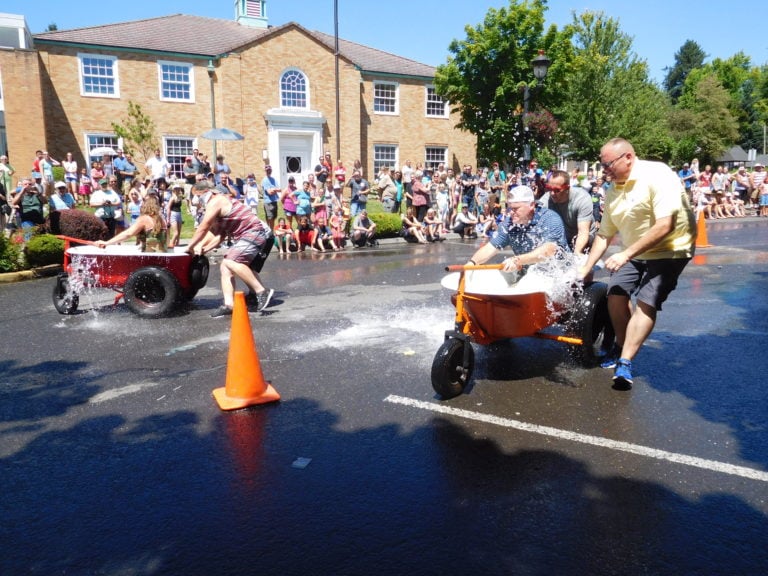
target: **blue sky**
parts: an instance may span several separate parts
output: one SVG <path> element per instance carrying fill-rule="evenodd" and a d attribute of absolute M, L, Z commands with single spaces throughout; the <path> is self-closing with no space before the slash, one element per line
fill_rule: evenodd
<path fill-rule="evenodd" d="M 646 0 L 634 3 L 598 0 L 551 0 L 546 14 L 547 22 L 561 27 L 571 21 L 573 12 L 580 13 L 586 10 L 600 11 L 619 20 L 622 31 L 633 37 L 634 51 L 648 63 L 652 79 L 662 82 L 665 68 L 674 64 L 674 55 L 687 39 L 696 41 L 711 59 L 728 58 L 740 50 L 748 55 L 756 66 L 768 63 L 768 33 L 735 33 L 737 16 L 750 13 L 742 9 L 728 10 L 722 2 L 677 0 Z M 447 47 L 452 40 L 465 38 L 464 26 L 480 23 L 488 9 L 509 6 L 505 0 L 420 0 L 389 0 L 385 2 L 370 0 L 338 0 L 340 37 L 435 66 L 445 62 L 448 55 Z M 0 11 L 25 15 L 30 30 L 34 33 L 43 31 L 50 23 L 55 23 L 60 30 L 181 13 L 227 19 L 234 19 L 234 0 L 131 0 L 126 3 L 95 3 L 90 0 L 1 0 Z M 271 24 L 278 25 L 293 21 L 311 29 L 334 34 L 333 0 L 267 0 L 267 13 Z M 758 30 L 748 22 L 743 30 Z"/>

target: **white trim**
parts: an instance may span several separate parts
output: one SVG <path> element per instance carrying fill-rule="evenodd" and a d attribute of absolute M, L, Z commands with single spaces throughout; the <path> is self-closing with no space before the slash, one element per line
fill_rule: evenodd
<path fill-rule="evenodd" d="M 279 75 L 278 84 L 278 107 L 283 110 L 290 111 L 307 111 L 311 110 L 311 94 L 309 76 L 301 69 L 295 66 L 290 66 L 283 69 Z M 305 106 L 299 107 L 283 106 L 283 100 L 282 96 L 283 92 L 282 85 L 282 79 L 288 72 L 297 72 L 303 76 L 305 84 L 305 97 L 306 101 Z"/>
<path fill-rule="evenodd" d="M 376 178 L 378 176 L 378 172 L 376 168 L 377 161 L 376 154 L 377 148 L 382 148 L 386 147 L 390 148 L 394 148 L 394 158 L 391 165 L 388 165 L 392 172 L 398 170 L 399 162 L 399 145 L 394 143 L 383 143 L 373 143 L 373 149 L 372 162 L 373 178 Z"/>
<path fill-rule="evenodd" d="M 427 157 L 427 149 L 442 149 L 444 152 L 443 159 L 437 163 L 444 163 L 444 166 L 448 166 L 449 147 L 445 145 L 428 145 L 428 144 L 424 146 L 424 166 L 426 167 L 428 162 L 432 162 Z"/>
<path fill-rule="evenodd" d="M 427 113 L 428 107 L 430 103 L 429 96 L 429 89 L 435 90 L 435 86 L 433 84 L 429 84 L 425 85 L 424 98 L 424 106 L 425 104 L 424 112 L 426 118 L 433 118 L 442 119 L 449 118 L 450 114 L 449 109 L 450 111 L 449 103 L 447 100 L 443 100 L 443 115 L 432 115 Z M 437 96 L 436 92 L 434 96 Z M 435 104 L 437 102 L 432 102 Z"/>
<path fill-rule="evenodd" d="M 117 57 L 103 54 L 83 53 L 77 53 L 78 65 L 78 73 L 80 88 L 80 93 L 82 97 L 109 98 L 120 99 L 119 67 L 119 61 Z M 104 93 L 89 93 L 85 91 L 83 63 L 83 58 L 111 61 L 114 81 L 114 94 Z"/>
<path fill-rule="evenodd" d="M 177 61 L 163 60 L 157 60 L 158 86 L 158 96 L 160 101 L 180 103 L 195 103 L 195 67 L 190 63 Z M 176 66 L 187 69 L 189 76 L 189 99 L 165 97 L 163 95 L 163 65 L 168 66 Z"/>
<path fill-rule="evenodd" d="M 374 114 L 394 116 L 399 115 L 399 103 L 400 99 L 399 88 L 400 87 L 399 83 L 393 81 L 377 80 L 373 80 L 373 95 L 372 109 Z M 376 111 L 376 89 L 377 85 L 384 85 L 394 87 L 395 97 L 394 95 L 395 110 L 391 112 L 387 111 Z"/>

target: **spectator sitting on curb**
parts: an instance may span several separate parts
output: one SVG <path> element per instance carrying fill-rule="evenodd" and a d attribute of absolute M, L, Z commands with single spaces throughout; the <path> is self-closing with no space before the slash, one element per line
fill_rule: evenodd
<path fill-rule="evenodd" d="M 465 238 L 465 235 L 471 238 L 476 237 L 475 228 L 478 222 L 477 218 L 469 212 L 469 208 L 467 204 L 463 204 L 459 213 L 455 216 L 452 228 L 453 232 L 459 234 L 462 239 Z"/>
<path fill-rule="evenodd" d="M 352 242 L 355 247 L 362 247 L 366 245 L 372 246 L 376 245 L 374 238 L 377 225 L 376 223 L 369 219 L 368 214 L 366 209 L 363 209 L 355 218 L 352 229 Z"/>

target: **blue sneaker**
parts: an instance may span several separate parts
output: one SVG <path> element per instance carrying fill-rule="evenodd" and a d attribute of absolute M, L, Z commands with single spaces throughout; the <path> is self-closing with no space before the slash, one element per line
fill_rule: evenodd
<path fill-rule="evenodd" d="M 632 370 L 632 365 L 631 361 L 623 358 L 621 358 L 617 361 L 613 378 L 614 383 L 613 387 L 618 390 L 627 390 L 631 389 L 633 382 L 631 370 Z"/>
<path fill-rule="evenodd" d="M 606 369 L 612 369 L 616 367 L 619 358 L 621 353 L 621 348 L 614 344 L 608 353 L 605 354 L 600 364 L 600 367 Z"/>

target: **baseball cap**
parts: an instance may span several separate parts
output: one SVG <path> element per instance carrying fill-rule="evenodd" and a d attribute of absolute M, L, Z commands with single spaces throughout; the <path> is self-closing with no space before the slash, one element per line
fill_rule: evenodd
<path fill-rule="evenodd" d="M 763 164 L 759 163 L 755 163 L 753 167 L 756 168 L 760 167 L 760 168 L 764 167 Z"/>
<path fill-rule="evenodd" d="M 99 182 L 100 185 L 107 184 L 109 183 L 107 179 L 106 178 L 102 178 Z"/>
<path fill-rule="evenodd" d="M 269 171 L 273 169 L 272 168 L 271 165 L 266 165 L 265 167 L 265 171 Z"/>
<path fill-rule="evenodd" d="M 535 199 L 533 191 L 530 187 L 522 185 L 523 186 L 517 186 L 513 188 L 508 192 L 507 201 L 509 203 L 513 203 L 518 202 L 525 203 L 523 202 L 531 203 L 535 201 Z"/>
<path fill-rule="evenodd" d="M 67 188 L 67 184 L 65 182 L 61 181 L 56 181 L 58 182 L 55 182 L 54 188 L 58 189 L 59 188 Z"/>

